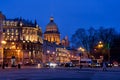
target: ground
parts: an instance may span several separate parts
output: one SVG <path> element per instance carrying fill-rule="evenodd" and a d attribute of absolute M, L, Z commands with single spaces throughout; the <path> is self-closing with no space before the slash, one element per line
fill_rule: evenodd
<path fill-rule="evenodd" d="M 108 68 L 107 71 L 102 71 L 102 69 L 100 68 L 81 68 L 83 69 L 75 68 L 44 68 L 28 67 L 22 67 L 21 69 L 15 68 L 0 69 L 0 80 L 120 80 L 120 68 Z"/>

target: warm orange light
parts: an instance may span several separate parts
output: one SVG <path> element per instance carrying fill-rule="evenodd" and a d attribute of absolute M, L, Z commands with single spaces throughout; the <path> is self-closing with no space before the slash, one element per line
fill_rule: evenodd
<path fill-rule="evenodd" d="M 6 44 L 6 41 L 3 41 L 0 43 L 5 44 Z"/>
<path fill-rule="evenodd" d="M 103 47 L 103 43 L 100 41 L 99 40 L 98 48 L 102 48 Z"/>
<path fill-rule="evenodd" d="M 15 45 L 10 48 L 15 49 Z"/>
<path fill-rule="evenodd" d="M 85 49 L 81 47 L 77 49 L 81 51 L 84 52 L 85 50 Z"/>

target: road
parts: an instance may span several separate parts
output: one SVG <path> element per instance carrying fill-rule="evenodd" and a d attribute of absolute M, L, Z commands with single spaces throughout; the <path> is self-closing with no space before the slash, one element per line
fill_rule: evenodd
<path fill-rule="evenodd" d="M 0 80 L 120 80 L 120 68 L 109 68 L 108 71 L 102 71 L 102 69 L 100 68 L 92 68 L 94 69 L 89 68 L 85 68 L 81 69 L 77 68 L 34 68 L 36 67 L 28 68 L 24 67 L 20 69 L 14 68 L 0 69 Z"/>

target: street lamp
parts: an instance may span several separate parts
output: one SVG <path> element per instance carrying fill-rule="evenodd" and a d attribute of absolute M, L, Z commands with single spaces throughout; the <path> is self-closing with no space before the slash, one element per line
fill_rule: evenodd
<path fill-rule="evenodd" d="M 4 49 L 7 42 L 5 41 L 0 42 L 2 43 L 2 48 L 3 46 L 2 50 L 3 58 L 4 60 Z"/>
<path fill-rule="evenodd" d="M 103 43 L 100 41 L 99 40 L 98 47 L 98 48 L 102 48 L 103 47 Z"/>
<path fill-rule="evenodd" d="M 4 49 L 7 42 L 5 41 L 1 41 L 3 49 L 2 47 L 2 55 L 3 61 L 2 59 L 3 64 L 2 66 L 3 70 L 5 66 L 4 59 Z"/>
<path fill-rule="evenodd" d="M 102 51 L 104 46 L 102 41 L 99 41 L 98 45 L 97 46 L 99 50 L 100 53 L 99 58 L 101 59 L 101 63 L 103 61 L 104 57 L 100 56 L 102 53 Z M 103 56 L 104 56 L 104 55 L 103 54 Z"/>
<path fill-rule="evenodd" d="M 78 51 L 80 51 L 79 55 L 80 59 L 79 64 L 80 62 L 80 68 L 82 68 L 81 61 L 81 56 L 83 52 L 84 54 L 85 49 L 81 47 L 80 48 L 79 46 Z"/>
<path fill-rule="evenodd" d="M 49 61 L 49 55 L 50 51 L 48 49 L 47 51 L 48 63 Z"/>
<path fill-rule="evenodd" d="M 51 53 L 53 54 L 53 62 L 55 62 L 56 57 L 55 56 L 55 52 Z"/>

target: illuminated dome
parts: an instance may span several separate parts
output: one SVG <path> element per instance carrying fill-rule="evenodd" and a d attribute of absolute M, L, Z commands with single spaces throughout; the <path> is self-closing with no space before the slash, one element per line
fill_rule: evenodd
<path fill-rule="evenodd" d="M 52 16 L 50 19 L 50 22 L 47 24 L 45 33 L 59 33 L 58 27 L 57 26 L 55 22 L 54 23 L 54 18 Z"/>
<path fill-rule="evenodd" d="M 44 39 L 50 42 L 56 42 L 56 44 L 59 44 L 60 42 L 60 33 L 56 24 L 54 21 L 54 18 L 52 17 L 51 16 L 50 21 L 47 25 L 46 27 L 46 31 L 44 33 Z"/>

